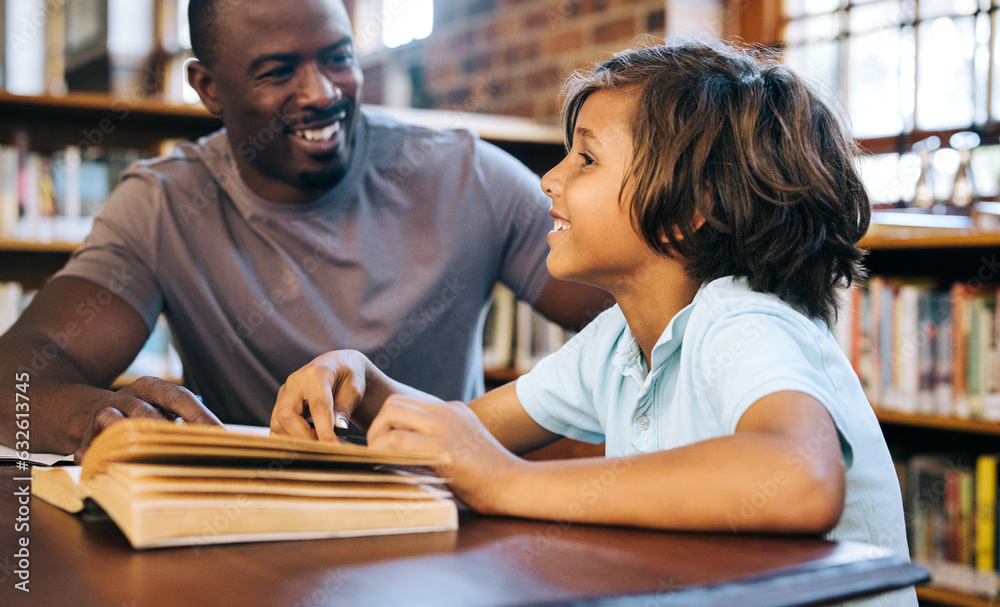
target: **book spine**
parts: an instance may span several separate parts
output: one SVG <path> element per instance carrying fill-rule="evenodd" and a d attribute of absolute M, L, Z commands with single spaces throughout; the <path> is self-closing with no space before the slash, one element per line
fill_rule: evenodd
<path fill-rule="evenodd" d="M 996 534 L 996 516 L 997 466 L 998 458 L 994 455 L 980 455 L 976 461 L 976 469 L 975 490 L 976 496 L 975 537 L 976 555 L 975 562 L 976 568 L 980 570 L 991 571 L 995 569 Z"/>

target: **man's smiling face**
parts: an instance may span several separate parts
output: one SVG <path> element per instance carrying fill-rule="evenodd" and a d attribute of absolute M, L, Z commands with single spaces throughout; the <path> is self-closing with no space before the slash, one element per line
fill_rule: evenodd
<path fill-rule="evenodd" d="M 346 171 L 359 114 L 363 76 L 354 53 L 349 18 L 340 0 L 250 0 L 237 9 L 221 10 L 216 17 L 217 44 L 212 65 L 195 68 L 204 74 L 200 87 L 196 75 L 192 81 L 210 110 L 221 115 L 245 182 L 260 196 L 276 202 L 299 203 L 311 201 L 338 182 Z"/>

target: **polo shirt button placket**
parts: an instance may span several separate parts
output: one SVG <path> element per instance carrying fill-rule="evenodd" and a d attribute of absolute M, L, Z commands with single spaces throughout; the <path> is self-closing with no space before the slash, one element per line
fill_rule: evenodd
<path fill-rule="evenodd" d="M 644 431 L 649 429 L 650 423 L 648 416 L 643 415 L 637 419 L 637 423 L 640 429 Z"/>

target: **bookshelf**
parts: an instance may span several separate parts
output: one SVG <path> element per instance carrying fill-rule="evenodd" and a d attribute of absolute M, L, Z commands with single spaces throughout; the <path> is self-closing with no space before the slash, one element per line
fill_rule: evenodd
<path fill-rule="evenodd" d="M 871 276 L 888 276 L 939 280 L 942 285 L 980 281 L 987 283 L 1000 280 L 1000 269 L 994 266 L 994 256 L 1000 249 L 1000 233 L 981 233 L 964 229 L 942 229 L 873 225 L 861 244 L 870 251 L 866 261 Z M 935 453 L 970 454 L 995 453 L 1000 442 L 1000 423 L 963 417 L 903 412 L 889 408 L 886 403 L 872 402 L 888 445 L 907 462 L 913 456 Z M 918 587 L 918 596 L 922 605 L 963 606 L 977 607 L 996 604 L 996 600 L 944 586 Z M 919 485 L 904 487 L 904 500 L 918 489 Z M 904 485 L 914 481 L 907 471 Z M 895 322 L 898 309 L 894 308 L 892 317 Z M 909 339 L 919 342 L 920 334 Z"/>

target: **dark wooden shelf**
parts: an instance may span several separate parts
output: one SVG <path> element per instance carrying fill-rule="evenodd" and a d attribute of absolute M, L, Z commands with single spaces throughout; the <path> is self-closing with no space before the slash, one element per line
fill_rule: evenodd
<path fill-rule="evenodd" d="M 218 118 L 212 115 L 201 104 L 174 104 L 153 98 L 120 98 L 100 93 L 74 92 L 59 96 L 44 95 L 38 96 L 15 95 L 5 91 L 0 91 L 0 108 L 24 112 L 57 114 L 61 115 L 108 114 L 120 115 L 126 110 L 134 116 L 166 118 L 184 118 L 218 123 Z"/>
<path fill-rule="evenodd" d="M 876 224 L 871 226 L 867 234 L 861 241 L 861 246 L 872 250 L 949 248 L 1000 247 L 1000 233 L 984 233 L 962 229 L 920 228 L 882 225 Z"/>
<path fill-rule="evenodd" d="M 876 408 L 876 415 L 880 423 L 906 426 L 918 428 L 928 428 L 946 431 L 1000 436 L 1000 422 L 992 422 L 983 420 L 965 419 L 933 415 L 910 414 Z"/>
<path fill-rule="evenodd" d="M 511 368 L 493 368 L 484 370 L 484 378 L 488 386 L 496 386 L 508 383 L 517 379 L 524 371 Z"/>
<path fill-rule="evenodd" d="M 52 253 L 61 254 L 68 254 L 73 252 L 79 247 L 81 243 L 67 242 L 46 242 L 0 239 L 0 252 Z"/>
<path fill-rule="evenodd" d="M 966 607 L 994 607 L 998 604 L 996 599 L 990 599 L 969 594 L 954 590 L 932 586 L 918 586 L 916 590 L 920 605 L 928 607 L 933 606 Z"/>

